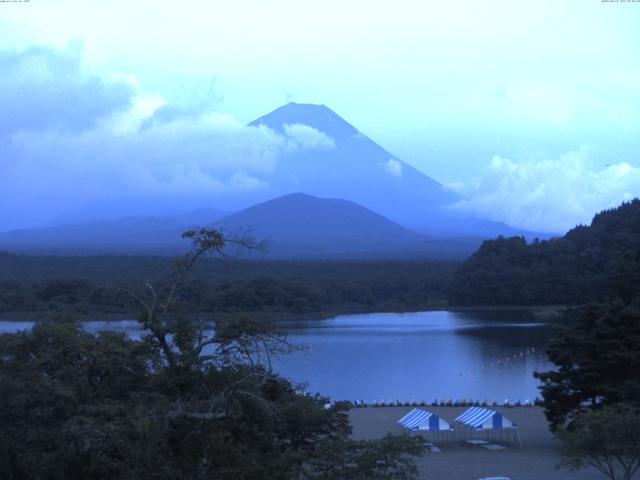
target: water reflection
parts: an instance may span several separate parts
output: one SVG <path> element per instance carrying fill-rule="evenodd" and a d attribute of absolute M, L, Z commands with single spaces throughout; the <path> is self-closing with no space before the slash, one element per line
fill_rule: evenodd
<path fill-rule="evenodd" d="M 274 360 L 274 366 L 277 371 L 297 382 L 308 382 L 308 391 L 321 393 L 337 399 L 387 400 L 422 400 L 467 398 L 480 400 L 531 399 L 538 395 L 537 383 L 532 374 L 534 370 L 546 370 L 550 367 L 544 354 L 544 349 L 552 327 L 537 321 L 527 312 L 459 312 L 435 311 L 431 312 L 346 315 L 320 321 L 296 321 L 283 323 L 292 342 L 308 348 Z M 133 338 L 140 338 L 142 331 L 136 321 L 103 322 L 83 322 L 84 329 L 93 332 L 105 329 L 125 332 Z M 0 333 L 31 327 L 31 322 L 0 322 Z"/>
<path fill-rule="evenodd" d="M 288 326 L 291 340 L 300 344 L 309 346 L 308 350 L 294 353 L 276 362 L 277 369 L 292 379 L 309 381 L 309 391 L 318 391 L 336 398 L 375 400 L 432 400 L 436 398 L 463 398 L 495 400 L 533 398 L 537 396 L 537 383 L 532 375 L 533 371 L 550 368 L 543 351 L 551 329 L 545 324 L 536 321 L 526 312 L 452 312 L 441 311 L 398 314 L 347 315 L 319 322 L 294 322 Z"/>

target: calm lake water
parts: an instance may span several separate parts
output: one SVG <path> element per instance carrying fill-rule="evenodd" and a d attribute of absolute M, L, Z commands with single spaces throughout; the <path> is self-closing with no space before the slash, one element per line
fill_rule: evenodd
<path fill-rule="evenodd" d="M 375 401 L 454 399 L 462 398 L 493 401 L 534 399 L 538 395 L 537 382 L 532 375 L 533 371 L 550 369 L 543 351 L 551 331 L 550 325 L 534 322 L 527 312 L 463 312 L 433 311 L 412 313 L 383 313 L 339 316 L 332 319 L 283 323 L 289 331 L 289 340 L 306 349 L 276 359 L 274 366 L 277 371 L 295 382 L 306 382 L 308 392 L 318 392 L 336 399 Z M 103 328 L 124 331 L 133 337 L 139 336 L 140 331 L 135 321 L 117 322 L 85 322 L 85 329 L 95 331 Z M 28 328 L 30 323 L 0 321 L 0 332 Z"/>

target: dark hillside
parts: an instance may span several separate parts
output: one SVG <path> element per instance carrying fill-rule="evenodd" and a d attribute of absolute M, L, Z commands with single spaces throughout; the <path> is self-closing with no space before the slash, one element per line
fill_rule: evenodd
<path fill-rule="evenodd" d="M 456 273 L 450 289 L 449 302 L 456 305 L 527 305 L 582 304 L 615 296 L 628 300 L 638 295 L 640 288 L 640 200 L 635 199 L 617 208 L 601 212 L 594 217 L 590 226 L 578 226 L 567 233 L 564 237 L 528 243 L 521 237 L 499 238 L 489 241 L 485 241 L 477 252 L 464 262 Z"/>
<path fill-rule="evenodd" d="M 320 198 L 301 193 L 296 193 L 276 198 L 248 208 L 217 221 L 213 226 L 225 232 L 244 231 L 247 227 L 255 237 L 268 240 L 269 246 L 266 257 L 273 259 L 406 259 L 427 258 L 437 260 L 466 258 L 480 245 L 481 239 L 473 237 L 451 238 L 445 239 L 426 236 L 411 231 L 375 212 L 348 200 Z"/>

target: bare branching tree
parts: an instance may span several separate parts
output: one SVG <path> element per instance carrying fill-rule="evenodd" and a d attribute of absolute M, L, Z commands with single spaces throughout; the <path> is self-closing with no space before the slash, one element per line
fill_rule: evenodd
<path fill-rule="evenodd" d="M 274 355 L 299 349 L 286 340 L 286 335 L 276 329 L 270 322 L 253 320 L 245 317 L 228 319 L 215 325 L 215 333 L 206 334 L 203 322 L 187 318 L 179 312 L 180 291 L 187 277 L 201 260 L 236 258 L 244 253 L 256 252 L 263 253 L 267 246 L 266 242 L 256 240 L 247 228 L 229 236 L 217 230 L 202 228 L 184 232 L 183 237 L 192 241 L 191 251 L 176 260 L 176 271 L 168 285 L 158 287 L 147 281 L 141 291 L 128 288 L 121 289 L 139 304 L 143 311 L 139 319 L 144 330 L 148 332 L 147 339 L 155 345 L 160 353 L 162 365 L 175 374 L 184 375 L 187 382 L 191 373 L 202 372 L 202 366 L 212 366 L 218 370 L 229 369 L 242 373 L 218 391 L 195 396 L 188 401 L 182 399 L 175 404 L 172 415 L 204 420 L 226 417 L 239 397 L 249 397 L 269 408 L 262 396 L 256 393 L 265 383 L 276 378 L 272 371 L 272 359 Z"/>
<path fill-rule="evenodd" d="M 227 236 L 218 230 L 203 228 L 185 231 L 181 237 L 192 240 L 192 248 L 182 257 L 176 259 L 176 271 L 173 278 L 167 287 L 160 289 L 147 280 L 143 293 L 130 288 L 122 288 L 143 310 L 139 320 L 143 327 L 158 345 L 167 364 L 170 369 L 190 368 L 200 361 L 201 354 L 206 347 L 218 342 L 215 336 L 205 336 L 201 321 L 197 326 L 181 317 L 176 310 L 179 299 L 179 292 L 186 278 L 200 260 L 213 256 L 218 258 L 228 256 L 230 248 L 234 250 L 234 254 L 253 251 L 264 252 L 266 248 L 266 242 L 257 240 L 245 231 L 237 235 Z"/>

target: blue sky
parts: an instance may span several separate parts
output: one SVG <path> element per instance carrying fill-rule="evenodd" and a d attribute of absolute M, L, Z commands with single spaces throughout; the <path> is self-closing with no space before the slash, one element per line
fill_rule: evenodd
<path fill-rule="evenodd" d="M 589 220 L 593 213 L 640 194 L 640 3 L 610 3 L 597 0 L 502 0 L 441 2 L 301 1 L 168 2 L 143 0 L 98 2 L 33 0 L 28 3 L 0 3 L 0 106 L 5 113 L 0 119 L 0 230 L 44 222 L 88 199 L 112 196 L 114 191 L 247 190 L 260 184 L 259 172 L 276 162 L 281 141 L 268 132 L 243 127 L 246 123 L 288 101 L 326 104 L 386 149 L 464 196 L 457 208 L 464 212 L 532 229 L 558 231 Z M 184 116 L 169 127 L 150 127 L 146 121 L 161 107 Z M 186 140 L 197 147 L 177 167 L 165 152 L 176 153 Z M 209 159 L 205 153 L 213 148 L 224 154 Z"/>

